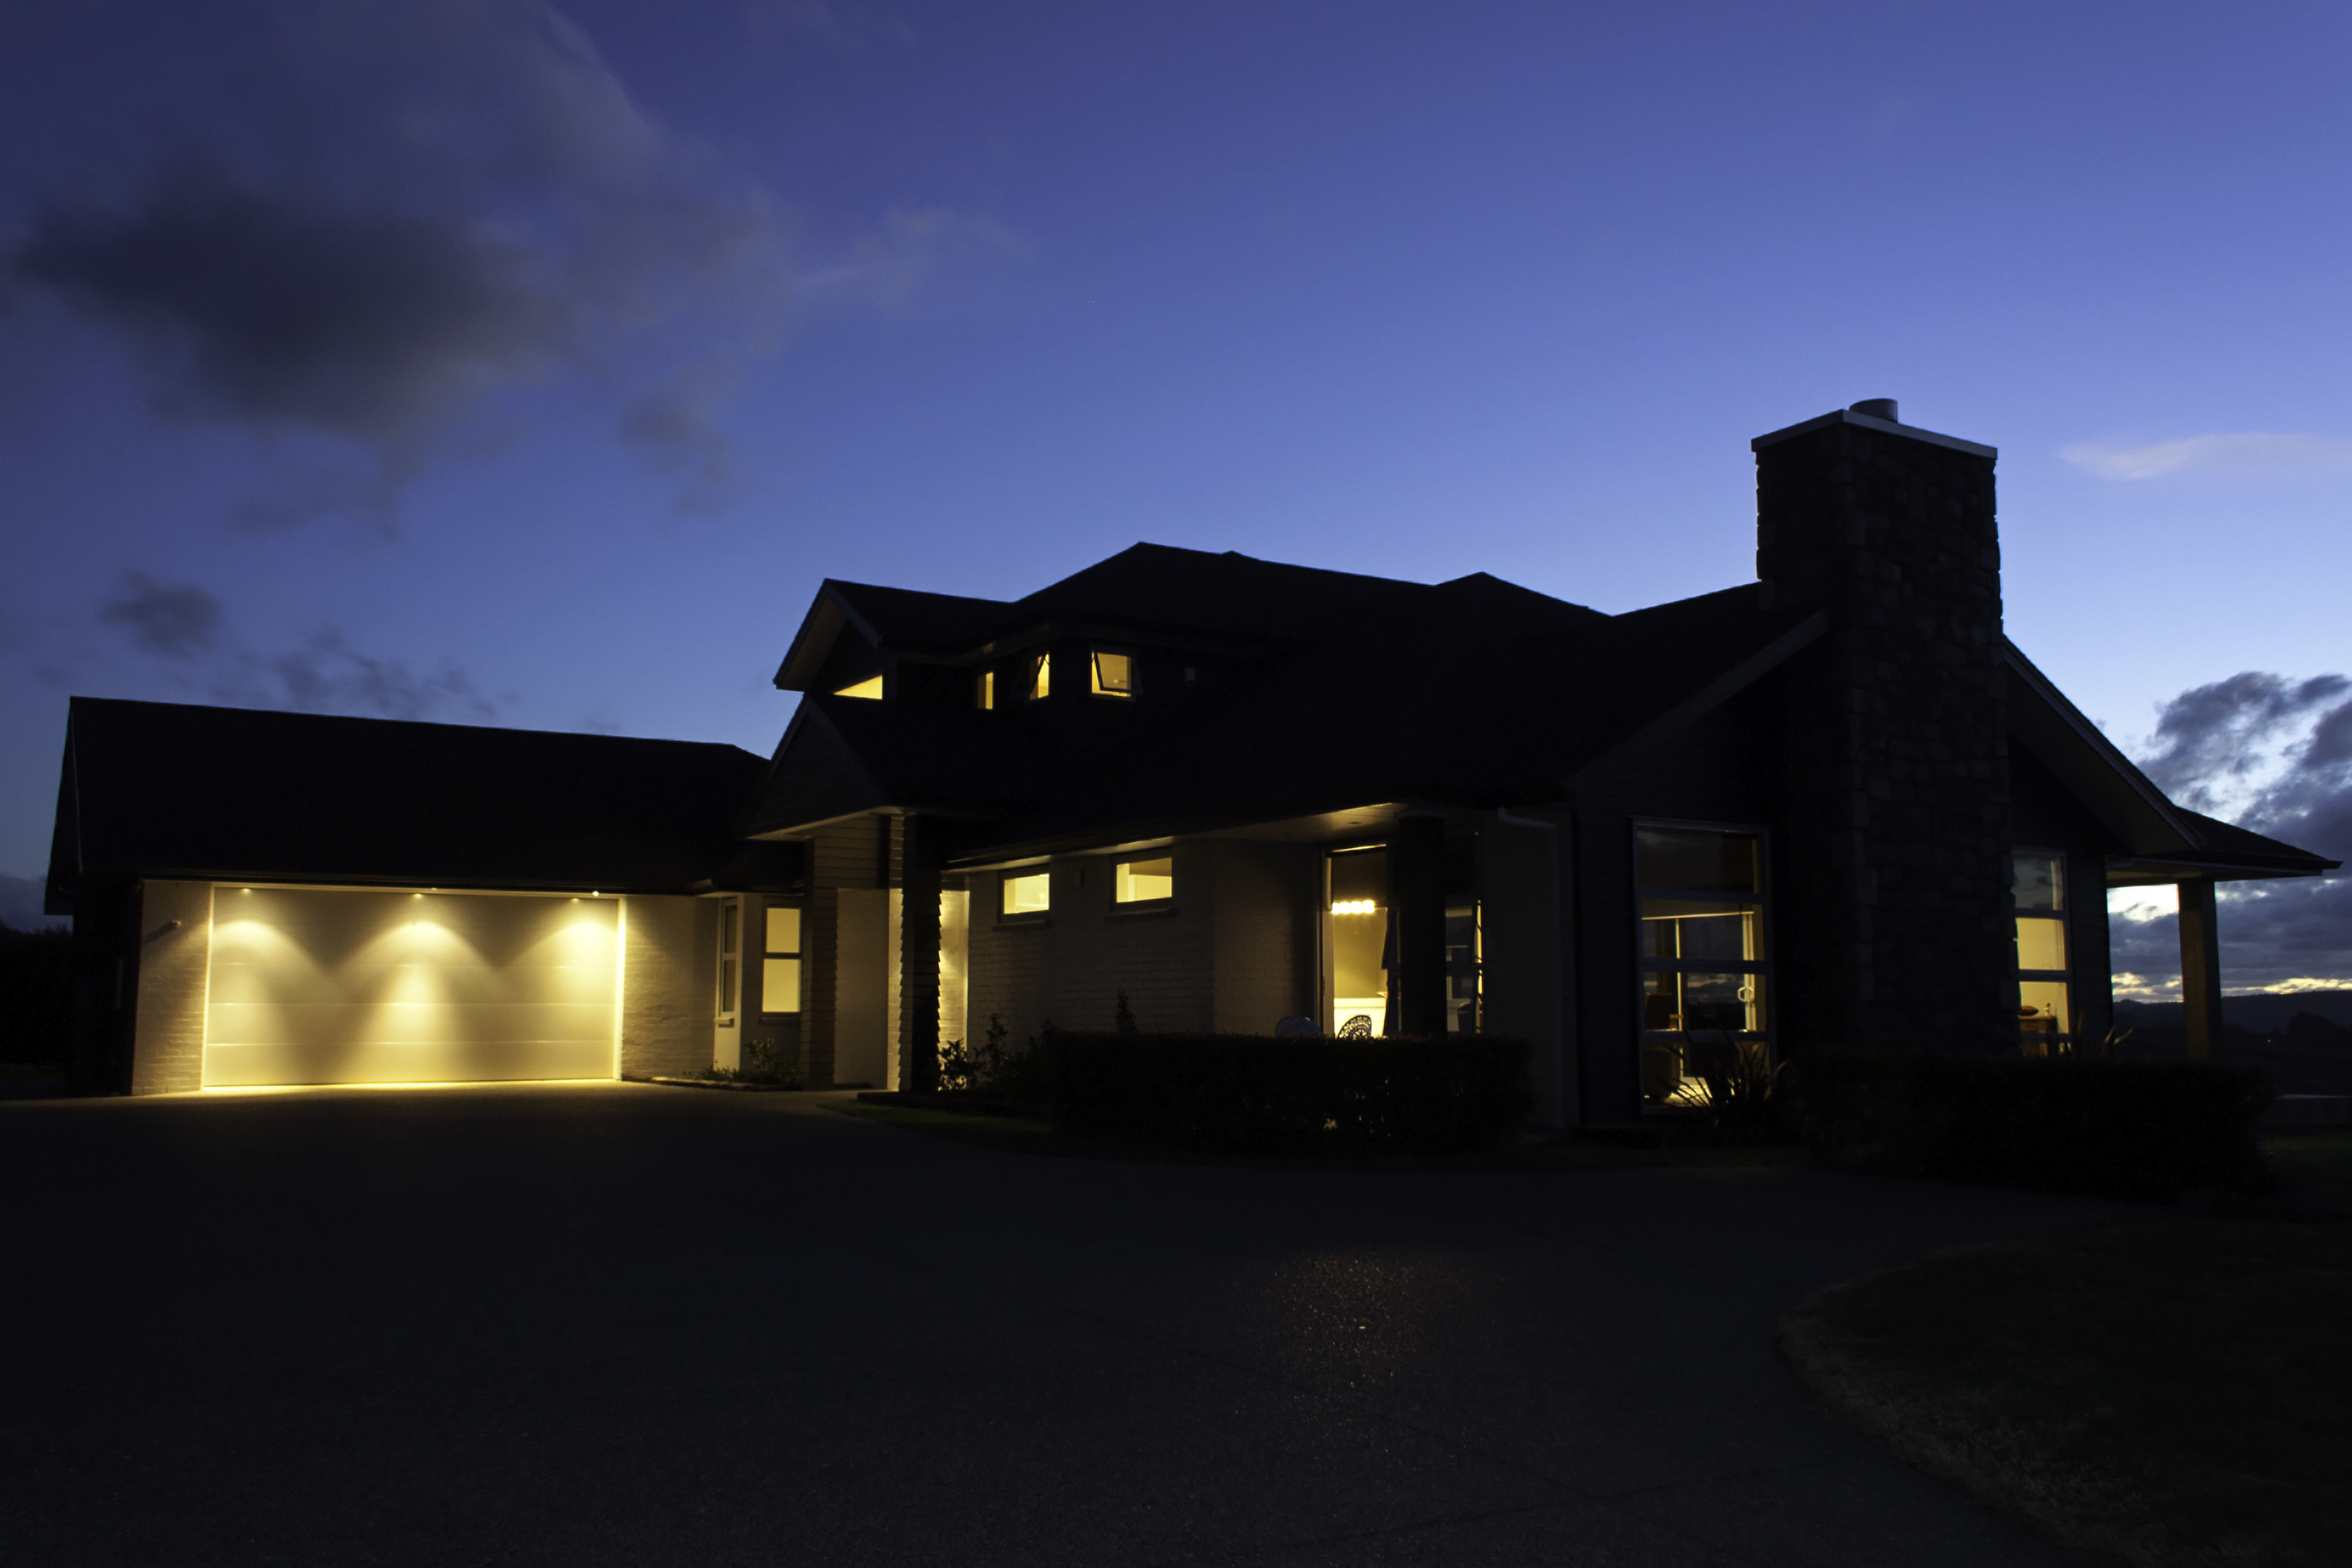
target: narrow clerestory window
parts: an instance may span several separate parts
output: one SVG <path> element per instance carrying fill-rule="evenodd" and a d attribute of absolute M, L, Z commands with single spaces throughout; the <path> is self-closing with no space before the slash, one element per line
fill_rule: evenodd
<path fill-rule="evenodd" d="M 881 700 L 884 697 L 884 677 L 878 674 L 866 679 L 838 689 L 834 695 L 864 700 Z"/>
<path fill-rule="evenodd" d="M 1041 653 L 1030 657 L 1027 700 L 1033 701 L 1046 699 L 1050 694 L 1050 680 L 1051 671 L 1050 654 Z"/>
<path fill-rule="evenodd" d="M 983 710 L 992 710 L 995 706 L 994 670 L 984 670 L 979 673 L 976 682 L 976 701 L 978 708 Z"/>

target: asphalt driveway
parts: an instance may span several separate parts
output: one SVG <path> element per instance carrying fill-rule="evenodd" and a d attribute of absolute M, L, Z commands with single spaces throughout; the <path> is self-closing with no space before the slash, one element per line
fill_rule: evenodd
<path fill-rule="evenodd" d="M 1769 1344 L 1778 1311 L 1816 1288 L 1911 1254 L 2089 1216 L 2099 1205 L 1767 1170 L 1435 1175 L 1264 1171 L 1068 1161 L 993 1153 L 849 1120 L 800 1098 L 595 1085 L 0 1104 L 0 1155 L 11 1227 L 0 1306 L 0 1560 L 11 1563 L 1223 1563 L 2028 1564 L 2066 1560 L 1811 1413 Z"/>

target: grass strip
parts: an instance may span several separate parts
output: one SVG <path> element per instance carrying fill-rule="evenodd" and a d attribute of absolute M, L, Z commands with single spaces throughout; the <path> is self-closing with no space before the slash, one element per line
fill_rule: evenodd
<path fill-rule="evenodd" d="M 2352 1563 L 2352 1222 L 2167 1213 L 1931 1257 L 1829 1290 L 1792 1309 L 1780 1325 L 1781 1352 L 1828 1409 L 1916 1466 L 2096 1562 L 2141 1565 L 2294 1565 Z M 2333 1132 L 2271 1140 L 2280 1173 L 2352 1202 L 2352 1136 Z"/>

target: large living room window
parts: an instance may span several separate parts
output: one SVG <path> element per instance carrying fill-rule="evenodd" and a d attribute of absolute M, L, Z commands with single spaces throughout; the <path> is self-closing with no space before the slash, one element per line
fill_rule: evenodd
<path fill-rule="evenodd" d="M 1763 1065 L 1769 1058 L 1764 843 L 1758 832 L 1669 824 L 1637 824 L 1634 837 L 1643 1103 L 1654 1110 L 1704 1103 L 1707 1079 L 1729 1067 Z"/>
<path fill-rule="evenodd" d="M 1329 963 L 1330 1035 L 1339 1037 L 1375 1037 L 1386 1033 L 1392 955 L 1390 947 L 1388 857 L 1384 846 L 1333 851 L 1327 860 L 1326 949 Z"/>
<path fill-rule="evenodd" d="M 2021 848 L 2013 853 L 2015 946 L 2020 994 L 2019 1022 L 2021 1049 L 2028 1056 L 2052 1055 L 2066 1048 L 2072 1042 L 2064 887 L 2064 858 L 2060 852 Z"/>

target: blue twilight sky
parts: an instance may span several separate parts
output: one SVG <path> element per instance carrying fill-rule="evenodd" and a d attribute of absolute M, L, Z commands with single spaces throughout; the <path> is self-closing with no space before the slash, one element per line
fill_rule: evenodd
<path fill-rule="evenodd" d="M 2300 5 L 1116 4 L 444 0 L 291 5 L 37 0 L 0 14 L 0 874 L 39 875 L 68 693 L 271 705 L 773 745 L 791 708 L 768 678 L 822 577 L 1012 597 L 1141 539 L 1429 581 L 1480 569 L 1613 612 L 1752 577 L 1752 436 L 1866 396 L 1899 397 L 1906 420 L 1999 446 L 2010 633 L 2109 732 L 2206 806 L 2339 856 L 2352 850 L 2352 663 L 2339 607 L 2352 567 L 2352 9 Z M 2352 978 L 2352 900 L 2298 888 L 2225 914 L 2234 983 Z M 2164 917 L 2123 922 L 2126 965 L 2159 987 L 2173 966 Z"/>

